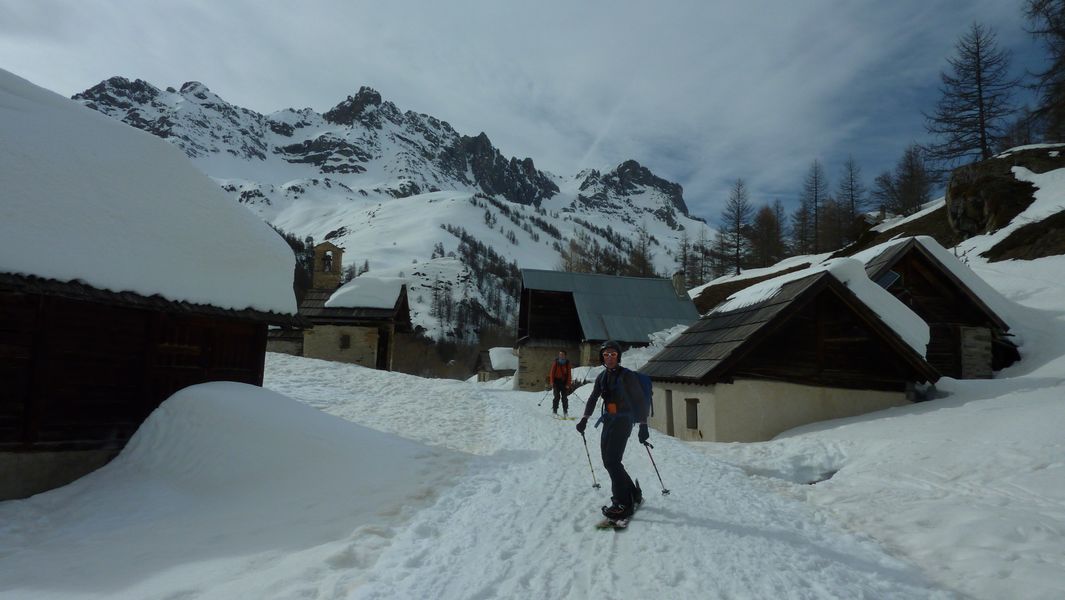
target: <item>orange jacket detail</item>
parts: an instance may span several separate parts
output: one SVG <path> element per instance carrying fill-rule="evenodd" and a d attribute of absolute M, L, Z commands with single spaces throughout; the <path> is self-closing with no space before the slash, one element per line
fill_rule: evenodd
<path fill-rule="evenodd" d="M 562 366 L 557 359 L 552 361 L 552 365 L 549 374 L 549 379 L 552 384 L 557 380 L 564 380 L 567 386 L 571 385 L 571 379 L 572 363 L 568 362 Z"/>

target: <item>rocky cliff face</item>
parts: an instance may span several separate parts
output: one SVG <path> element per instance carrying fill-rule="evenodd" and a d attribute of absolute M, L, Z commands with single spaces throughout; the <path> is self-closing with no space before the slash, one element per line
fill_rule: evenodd
<path fill-rule="evenodd" d="M 690 217 L 683 196 L 683 191 L 681 186 L 658 177 L 634 160 L 628 160 L 613 170 L 603 174 L 596 170 L 584 172 L 577 201 L 585 206 L 601 211 L 615 213 L 629 213 L 637 217 L 642 213 L 650 213 L 654 218 L 662 221 L 673 229 L 678 229 L 677 214 Z"/>
<path fill-rule="evenodd" d="M 1036 189 L 1032 183 L 1017 178 L 1014 169 L 1020 167 L 1033 173 L 1040 174 L 1065 167 L 1065 144 L 1017 148 L 1010 150 L 990 159 L 956 169 L 949 180 L 945 201 L 947 216 L 952 227 L 963 238 L 994 232 L 1010 223 L 1033 203 Z M 1054 216 L 1019 227 L 984 254 L 989 260 L 1032 259 L 1065 253 L 1065 208 Z"/>
<path fill-rule="evenodd" d="M 442 189 L 461 189 L 495 195 L 517 203 L 537 206 L 560 191 L 554 177 L 537 169 L 531 159 L 505 158 L 484 133 L 472 138 L 457 134 L 448 123 L 427 115 L 401 111 L 372 88 L 364 87 L 321 115 L 309 109 L 287 109 L 266 116 L 225 102 L 199 82 L 185 83 L 180 90 L 161 90 L 144 81 L 113 77 L 73 97 L 87 106 L 177 144 L 193 159 L 219 155 L 264 162 L 279 159 L 291 164 L 314 166 L 319 175 L 336 176 L 378 172 L 386 176 L 384 186 L 375 188 L 397 198 Z M 211 173 L 224 179 L 227 174 Z"/>

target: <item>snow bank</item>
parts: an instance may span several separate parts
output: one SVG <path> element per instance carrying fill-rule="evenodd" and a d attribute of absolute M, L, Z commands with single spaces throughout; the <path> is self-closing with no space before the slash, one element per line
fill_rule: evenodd
<path fill-rule="evenodd" d="M 331 561 L 352 570 L 372 563 L 373 549 L 383 546 L 390 529 L 427 500 L 467 460 L 461 454 L 431 448 L 331 416 L 274 392 L 243 384 L 218 382 L 192 386 L 175 394 L 152 413 L 120 455 L 107 466 L 67 486 L 21 502 L 0 503 L 0 523 L 30 523 L 14 529 L 0 525 L 0 590 L 19 598 L 54 598 L 79 589 L 77 596 L 147 598 L 155 588 L 173 586 L 192 597 L 209 590 L 223 597 L 226 584 L 238 590 L 228 597 L 292 597 L 299 594 L 270 591 L 273 582 L 265 568 L 256 581 L 232 581 L 233 574 L 284 560 L 289 570 L 319 569 Z M 359 554 L 347 556 L 346 546 L 360 544 Z M 46 514 L 47 521 L 35 521 L 31 516 Z M 222 582 L 217 572 L 230 571 Z"/>

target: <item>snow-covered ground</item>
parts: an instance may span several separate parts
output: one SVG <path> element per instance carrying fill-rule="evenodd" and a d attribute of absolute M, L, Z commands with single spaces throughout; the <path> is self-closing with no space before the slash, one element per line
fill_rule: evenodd
<path fill-rule="evenodd" d="M 651 432 L 666 496 L 645 450 L 633 442 L 625 461 L 645 490 L 646 503 L 627 532 L 596 531 L 598 507 L 607 501 L 607 478 L 590 435 L 591 467 L 573 422 L 552 419 L 542 393 L 510 391 L 505 380 L 484 384 L 428 379 L 276 354 L 268 354 L 266 390 L 220 382 L 188 388 L 163 404 L 114 463 L 68 486 L 21 501 L 0 502 L 0 598 L 908 598 L 1051 599 L 1065 597 L 1065 402 L 1065 312 L 1060 307 L 1062 257 L 973 267 L 1005 295 L 1022 303 L 1014 309 L 1024 360 L 989 381 L 941 380 L 937 400 L 860 417 L 807 426 L 761 444 L 687 443 Z M 650 354 L 647 350 L 626 354 L 624 362 L 637 368 Z M 589 391 L 586 385 L 571 399 L 578 408 Z"/>

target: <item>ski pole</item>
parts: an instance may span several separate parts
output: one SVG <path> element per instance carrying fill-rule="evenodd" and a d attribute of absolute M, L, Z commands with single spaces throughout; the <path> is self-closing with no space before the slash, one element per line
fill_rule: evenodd
<path fill-rule="evenodd" d="M 546 390 L 544 395 L 541 400 L 537 405 L 537 407 L 540 407 L 551 391 L 551 389 L 547 389 L 549 390 Z"/>
<path fill-rule="evenodd" d="M 584 446 L 588 460 L 589 465 L 593 480 L 593 488 L 597 489 L 601 487 L 596 480 L 594 473 L 594 469 L 592 466 L 585 436 L 583 432 L 581 432 L 582 439 L 584 442 Z"/>
<path fill-rule="evenodd" d="M 670 495 L 670 490 L 666 489 L 663 482 L 652 455 L 651 454 L 650 450 L 653 446 L 648 442 L 644 441 L 643 444 L 646 448 L 649 457 L 655 470 L 663 489 L 661 493 L 664 495 Z"/>
<path fill-rule="evenodd" d="M 584 403 L 585 401 L 580 398 L 576 393 L 576 389 L 578 388 L 574 388 L 570 393 L 570 395 L 577 399 L 580 403 Z"/>

